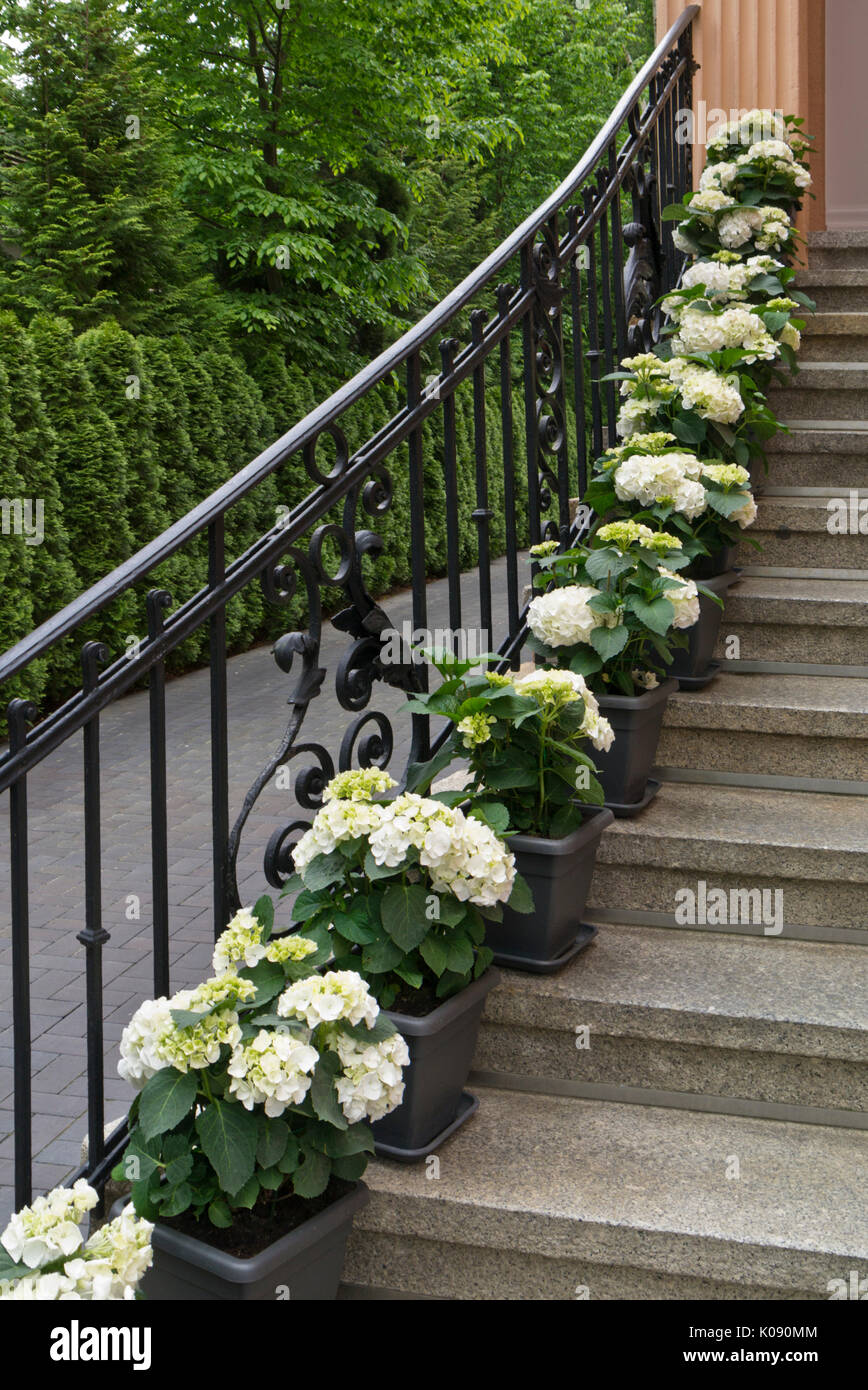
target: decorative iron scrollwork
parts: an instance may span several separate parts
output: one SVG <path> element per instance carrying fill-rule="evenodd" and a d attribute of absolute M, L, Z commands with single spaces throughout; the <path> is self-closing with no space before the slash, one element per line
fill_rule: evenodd
<path fill-rule="evenodd" d="M 633 220 L 623 227 L 623 238 L 630 251 L 624 271 L 624 303 L 628 352 L 632 355 L 650 350 L 660 338 L 660 312 L 655 303 L 661 292 L 663 280 L 663 255 L 655 216 L 656 204 L 656 178 L 637 163 L 629 174 L 633 208 Z"/>

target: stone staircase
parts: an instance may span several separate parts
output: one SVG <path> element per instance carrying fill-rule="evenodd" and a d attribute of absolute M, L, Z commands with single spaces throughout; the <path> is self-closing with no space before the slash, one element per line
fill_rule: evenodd
<path fill-rule="evenodd" d="M 661 793 L 643 816 L 617 822 L 603 835 L 588 916 L 601 927 L 595 943 L 560 974 L 544 977 L 507 972 L 489 1001 L 471 1080 L 480 1112 L 425 1165 L 374 1162 L 368 1171 L 373 1200 L 357 1220 L 348 1252 L 343 1297 L 482 1299 L 828 1299 L 830 1280 L 868 1277 L 865 1183 L 868 1155 L 868 535 L 830 535 L 828 499 L 868 495 L 868 232 L 816 235 L 801 283 L 819 304 L 806 338 L 803 371 L 773 402 L 792 432 L 773 441 L 756 530 L 765 552 L 742 548 L 743 578 L 729 593 L 717 655 L 723 671 L 706 689 L 672 697 L 659 750 Z M 679 921 L 676 893 L 711 888 L 768 890 L 766 917 L 722 926 Z"/>

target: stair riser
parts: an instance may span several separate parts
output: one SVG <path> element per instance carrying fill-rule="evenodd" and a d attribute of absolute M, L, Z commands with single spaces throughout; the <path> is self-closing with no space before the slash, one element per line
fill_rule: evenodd
<path fill-rule="evenodd" d="M 868 248 L 861 246 L 821 247 L 811 246 L 809 250 L 809 264 L 812 272 L 827 269 L 837 269 L 854 270 L 864 268 L 868 260 Z"/>
<path fill-rule="evenodd" d="M 766 485 L 780 487 L 832 487 L 841 489 L 843 496 L 850 487 L 863 489 L 868 487 L 868 454 L 840 454 L 817 452 L 796 453 L 781 451 L 768 452 L 769 472 L 765 480 Z"/>
<path fill-rule="evenodd" d="M 605 1005 L 577 1003 L 573 1026 L 587 1026 L 589 1046 L 579 1051 L 573 1031 L 484 1021 L 474 1061 L 474 1071 L 588 1084 L 641 1088 L 754 1101 L 868 1112 L 868 1069 L 863 1062 L 704 1045 L 701 1041 L 679 1041 L 646 1035 L 655 1025 L 636 1019 L 636 1035 L 612 1034 Z M 700 1024 L 696 1032 L 708 1031 Z"/>
<path fill-rule="evenodd" d="M 868 782 L 868 739 L 846 739 L 713 729 L 670 727 L 663 730 L 657 752 L 657 766 L 668 768 L 701 771 L 722 771 L 735 773 Z"/>
<path fill-rule="evenodd" d="M 836 627 L 820 624 L 783 624 L 779 620 L 783 606 L 776 604 L 773 615 L 763 615 L 758 605 L 751 605 L 753 612 L 749 618 L 736 614 L 734 601 L 724 614 L 714 658 L 725 660 L 785 662 L 835 666 L 868 665 L 868 612 L 865 616 L 866 627 Z M 727 640 L 735 636 L 739 643 L 737 657 L 727 652 Z"/>
<path fill-rule="evenodd" d="M 868 312 L 868 285 L 806 285 L 800 286 L 816 304 L 817 312 Z"/>
<path fill-rule="evenodd" d="M 775 891 L 781 890 L 783 927 L 779 935 L 786 938 L 787 926 L 852 928 L 855 940 L 868 939 L 868 884 L 819 879 L 769 878 L 754 870 L 746 856 L 744 868 L 737 874 L 716 872 L 714 864 L 713 845 L 685 847 L 685 866 L 674 868 L 631 863 L 605 864 L 598 861 L 587 908 L 592 917 L 595 909 L 665 913 L 674 920 L 680 899 L 677 895 L 687 887 L 696 892 L 699 880 L 707 882 L 708 889 L 721 888 L 729 896 L 732 889 L 755 889 L 772 894 L 765 901 L 775 904 Z M 767 873 L 769 863 L 769 850 L 757 845 Z M 763 927 L 742 924 L 743 929 L 763 933 Z M 654 854 L 654 845 L 648 845 L 648 854 Z M 721 924 L 712 923 L 708 929 L 713 930 Z"/>
<path fill-rule="evenodd" d="M 783 389 L 771 389 L 768 394 L 768 404 L 778 418 L 784 420 L 792 418 L 807 420 L 848 420 L 859 421 L 868 420 L 868 390 L 861 388 L 843 388 L 833 387 L 816 389 L 800 386 L 797 379 L 793 386 Z"/>
<path fill-rule="evenodd" d="M 799 357 L 801 362 L 839 362 L 843 361 L 868 362 L 868 335 L 830 334 L 815 334 L 803 333 Z"/>
<path fill-rule="evenodd" d="M 773 1289 L 766 1286 L 724 1282 L 639 1268 L 605 1264 L 588 1257 L 555 1258 L 520 1250 L 498 1249 L 364 1230 L 358 1218 L 348 1243 L 340 1299 L 364 1297 L 364 1288 L 385 1289 L 423 1298 L 486 1301 L 573 1301 L 581 1297 L 597 1301 L 630 1300 L 679 1301 L 689 1300 L 718 1301 L 824 1299 L 829 1297 L 824 1283 L 806 1288 Z"/>
<path fill-rule="evenodd" d="M 748 534 L 764 548 L 759 552 L 745 542 L 740 545 L 737 555 L 737 563 L 742 566 L 760 567 L 764 566 L 860 570 L 868 571 L 868 534 L 833 534 L 823 530 L 791 530 L 786 526 L 769 531 L 762 527 L 762 509 L 757 523 Z M 847 500 L 846 489 L 841 496 Z"/>

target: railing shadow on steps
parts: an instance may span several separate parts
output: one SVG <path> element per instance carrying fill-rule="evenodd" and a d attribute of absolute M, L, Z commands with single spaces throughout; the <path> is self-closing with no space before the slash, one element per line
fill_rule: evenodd
<path fill-rule="evenodd" d="M 100 712 L 146 678 L 149 690 L 154 992 L 169 993 L 169 899 L 165 687 L 167 658 L 198 628 L 208 625 L 214 926 L 217 934 L 239 904 L 235 870 L 241 835 L 259 795 L 276 770 L 300 753 L 310 762 L 296 778 L 294 799 L 302 815 L 272 836 L 263 855 L 266 879 L 277 887 L 289 871 L 291 848 L 336 767 L 389 762 L 395 741 L 389 719 L 368 707 L 378 681 L 409 691 L 425 684 L 425 667 L 380 659 L 392 623 L 365 580 L 383 544 L 375 528 L 388 514 L 395 484 L 385 464 L 407 461 L 413 628 L 426 630 L 426 447 L 436 426 L 438 468 L 442 468 L 450 629 L 461 630 L 460 541 L 469 522 L 478 572 L 480 627 L 492 651 L 492 440 L 495 444 L 505 554 L 507 630 L 498 645 L 502 669 L 517 665 L 525 636 L 519 567 L 521 543 L 571 539 L 570 499 L 584 491 L 587 460 L 615 440 L 616 391 L 601 379 L 624 356 L 655 344 L 660 324 L 654 301 L 676 284 L 683 259 L 660 212 L 692 186 L 691 147 L 678 139 L 679 114 L 691 107 L 693 5 L 685 10 L 634 79 L 589 149 L 555 192 L 419 323 L 190 513 L 0 657 L 0 690 L 88 622 L 88 632 L 120 594 L 144 595 L 148 636 L 131 652 L 116 656 L 98 639 L 81 646 L 82 688 L 40 720 L 36 706 L 19 695 L 8 704 L 9 747 L 0 760 L 0 792 L 8 791 L 10 815 L 16 1206 L 32 1199 L 32 1131 L 27 782 L 32 768 L 83 730 L 85 924 L 77 938 L 85 950 L 89 1158 L 78 1172 L 101 1189 L 125 1141 L 123 1125 L 105 1140 L 102 948 L 108 939 L 101 912 Z M 306 594 L 308 627 L 278 636 L 273 657 L 286 674 L 298 657 L 300 669 L 281 746 L 253 784 L 233 825 L 230 821 L 227 716 L 227 603 L 255 583 L 272 605 Z M 330 620 L 348 639 L 334 680 L 349 722 L 336 758 L 324 746 L 299 740 L 307 710 L 328 674 L 319 664 L 325 590 L 340 592 L 348 604 Z M 227 517 L 257 488 L 301 463 L 313 489 L 242 554 L 226 558 Z M 208 583 L 176 608 L 166 589 L 141 587 L 158 565 L 207 537 Z M 397 373 L 403 381 L 399 410 L 352 453 L 341 423 L 354 406 Z M 463 510 L 457 480 L 456 398 L 464 382 L 472 394 L 473 504 Z M 426 758 L 434 745 L 426 716 L 411 715 L 410 759 Z M 317 445 L 327 443 L 333 462 L 324 469 Z M 491 398 L 499 408 L 499 430 L 492 427 Z"/>

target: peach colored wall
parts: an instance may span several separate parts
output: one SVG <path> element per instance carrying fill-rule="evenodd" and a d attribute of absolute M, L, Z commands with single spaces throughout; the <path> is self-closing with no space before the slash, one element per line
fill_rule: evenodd
<path fill-rule="evenodd" d="M 697 113 L 697 147 L 694 168 L 697 178 L 703 166 L 704 129 L 713 133 L 722 111 L 767 107 L 806 117 L 806 131 L 816 138 L 816 154 L 812 164 L 816 202 L 809 199 L 798 221 L 803 230 L 825 227 L 824 161 L 825 93 L 825 0 L 699 0 L 702 9 L 694 24 L 694 51 L 701 70 L 694 76 L 694 108 Z M 690 0 L 657 0 L 656 9 L 658 37 L 662 37 Z M 852 0 L 853 4 L 868 14 L 868 0 Z M 828 0 L 828 3 L 850 3 L 850 0 Z"/>
<path fill-rule="evenodd" d="M 828 148 L 826 164 L 827 225 L 831 228 L 848 227 L 868 227 L 868 81 L 868 0 L 826 0 L 826 111 Z"/>

